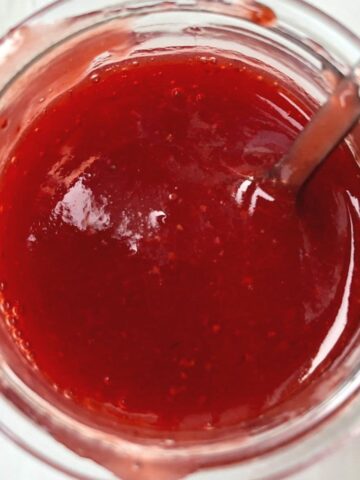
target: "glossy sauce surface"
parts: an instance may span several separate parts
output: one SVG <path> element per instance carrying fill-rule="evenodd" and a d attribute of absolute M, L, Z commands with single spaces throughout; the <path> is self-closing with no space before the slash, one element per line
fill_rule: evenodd
<path fill-rule="evenodd" d="M 280 186 L 251 183 L 246 175 L 265 171 L 283 156 L 306 121 L 310 110 L 273 76 L 236 60 L 202 53 L 173 53 L 125 61 L 95 71 L 51 104 L 18 141 L 0 183 L 0 262 L 1 300 L 6 322 L 22 352 L 61 393 L 88 408 L 108 411 L 123 422 L 167 429 L 208 429 L 254 418 L 290 397 L 330 365 L 339 356 L 358 328 L 360 290 L 357 247 L 359 235 L 359 171 L 349 149 L 343 144 L 307 185 L 300 202 Z"/>

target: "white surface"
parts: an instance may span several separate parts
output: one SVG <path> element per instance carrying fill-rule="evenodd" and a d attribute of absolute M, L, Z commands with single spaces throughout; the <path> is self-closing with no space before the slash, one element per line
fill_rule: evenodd
<path fill-rule="evenodd" d="M 41 464 L 20 450 L 6 439 L 0 436 L 0 480 L 64 480 L 68 478 Z M 349 444 L 338 451 L 333 455 L 305 472 L 291 478 L 294 480 L 360 480 L 360 439 L 353 439 Z M 360 0 L 309 0 L 309 2 L 326 11 L 360 35 Z M 48 4 L 50 0 L 0 0 L 0 33 L 20 19 L 30 13 L 35 9 Z M 223 480 L 241 480 L 224 472 Z"/>

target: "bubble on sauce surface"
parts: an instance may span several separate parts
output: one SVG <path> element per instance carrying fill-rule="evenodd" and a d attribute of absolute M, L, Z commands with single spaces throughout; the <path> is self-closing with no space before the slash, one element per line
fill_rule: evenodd
<path fill-rule="evenodd" d="M 90 76 L 90 80 L 94 83 L 99 83 L 100 81 L 100 75 L 97 73 L 92 73 Z"/>

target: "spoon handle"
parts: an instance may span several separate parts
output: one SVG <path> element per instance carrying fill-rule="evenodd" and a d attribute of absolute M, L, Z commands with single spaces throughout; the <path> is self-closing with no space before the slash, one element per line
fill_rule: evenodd
<path fill-rule="evenodd" d="M 270 177 L 278 180 L 296 190 L 300 189 L 315 169 L 347 135 L 352 129 L 360 118 L 360 62 L 353 68 L 351 73 L 340 81 L 335 90 L 326 103 L 320 108 L 297 138 L 290 150 L 270 172 Z"/>

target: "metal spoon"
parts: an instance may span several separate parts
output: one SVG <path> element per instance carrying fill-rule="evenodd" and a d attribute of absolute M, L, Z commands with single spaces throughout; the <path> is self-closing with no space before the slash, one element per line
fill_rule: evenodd
<path fill-rule="evenodd" d="M 269 173 L 269 177 L 290 187 L 296 191 L 300 189 L 313 172 L 328 156 L 355 126 L 360 117 L 360 61 L 352 70 L 350 74 L 342 79 L 326 103 L 320 108 L 297 138 L 290 150 Z"/>

